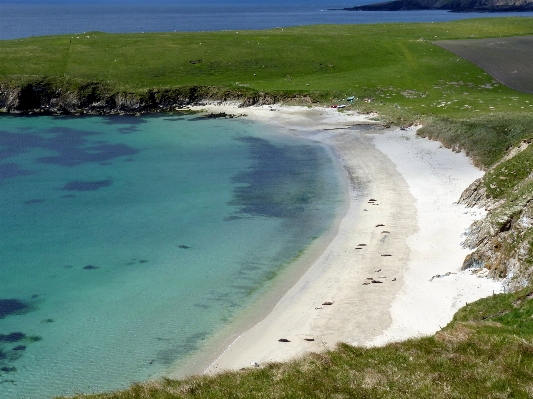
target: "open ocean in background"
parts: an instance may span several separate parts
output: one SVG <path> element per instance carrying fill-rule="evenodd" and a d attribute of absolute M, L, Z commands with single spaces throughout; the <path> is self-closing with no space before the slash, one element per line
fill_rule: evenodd
<path fill-rule="evenodd" d="M 190 1 L 178 0 L 173 1 L 167 0 L 142 1 L 128 0 L 103 1 L 93 0 L 57 0 L 53 1 L 41 0 L 28 1 L 0 0 L 0 40 L 36 36 L 100 31 L 111 33 L 232 30 L 271 28 L 317 24 L 357 24 L 399 22 L 434 22 L 483 17 L 492 17 L 518 15 L 533 16 L 533 13 L 452 13 L 445 11 L 366 12 L 331 11 L 330 8 L 341 8 L 372 3 L 379 1 L 365 0 L 342 1 L 334 0 L 311 1 L 295 0 L 291 1 L 271 0 L 229 0 L 225 1 L 203 0 Z"/>

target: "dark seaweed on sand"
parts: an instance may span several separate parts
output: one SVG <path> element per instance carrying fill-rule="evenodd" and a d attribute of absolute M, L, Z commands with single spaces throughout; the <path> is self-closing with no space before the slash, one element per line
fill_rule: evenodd
<path fill-rule="evenodd" d="M 246 171 L 234 176 L 232 180 L 237 186 L 234 190 L 232 199 L 228 204 L 239 207 L 238 215 L 260 216 L 282 218 L 290 218 L 301 217 L 306 209 L 306 205 L 321 195 L 319 191 L 313 174 L 308 172 L 313 164 L 319 165 L 321 161 L 320 146 L 304 145 L 286 145 L 282 146 L 274 145 L 264 139 L 253 137 L 244 137 L 236 139 L 249 146 L 251 165 Z"/>
<path fill-rule="evenodd" d="M 26 334 L 25 334 L 21 332 L 13 332 L 9 334 L 0 334 L 0 343 L 2 342 L 11 343 L 20 341 L 26 338 Z"/>
<path fill-rule="evenodd" d="M 30 309 L 29 305 L 22 301 L 17 299 L 0 299 L 0 319 L 4 318 L 11 315 L 19 315 L 25 313 Z"/>

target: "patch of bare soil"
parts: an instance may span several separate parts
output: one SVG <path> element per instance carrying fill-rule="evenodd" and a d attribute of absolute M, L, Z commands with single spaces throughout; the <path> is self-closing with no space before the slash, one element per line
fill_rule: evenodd
<path fill-rule="evenodd" d="M 515 90 L 531 94 L 533 94 L 533 36 L 521 36 L 515 37 L 484 39 L 456 40 L 436 41 L 435 44 L 460 56 L 470 61 L 484 70 L 501 83 Z"/>

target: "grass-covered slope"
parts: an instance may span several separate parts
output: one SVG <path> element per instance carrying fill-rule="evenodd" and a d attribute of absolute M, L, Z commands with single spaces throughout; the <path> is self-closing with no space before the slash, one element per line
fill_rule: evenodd
<path fill-rule="evenodd" d="M 533 20 L 528 18 L 480 19 L 434 24 L 411 24 L 310 26 L 260 31 L 236 31 L 200 33 L 161 33 L 114 35 L 94 32 L 75 35 L 40 37 L 0 42 L 0 78 L 6 94 L 12 86 L 25 88 L 29 82 L 33 85 L 24 94 L 31 100 L 25 109 L 38 108 L 41 104 L 36 97 L 43 96 L 48 100 L 54 96 L 68 105 L 76 96 L 96 102 L 105 101 L 119 92 L 123 93 L 120 102 L 136 96 L 146 103 L 161 101 L 161 94 L 165 89 L 180 90 L 180 98 L 191 96 L 191 87 L 201 87 L 201 96 L 215 98 L 241 98 L 257 92 L 267 93 L 280 99 L 289 98 L 295 95 L 325 102 L 335 102 L 347 96 L 355 95 L 362 106 L 372 99 L 371 108 L 393 114 L 401 107 L 403 115 L 426 114 L 468 116 L 473 112 L 513 112 L 526 97 L 500 85 L 493 85 L 493 79 L 468 62 L 432 44 L 433 40 L 477 38 L 533 34 Z M 3 108 L 10 100 L 4 95 Z M 87 100 L 76 106 L 87 106 Z"/>
<path fill-rule="evenodd" d="M 280 364 L 270 364 L 258 369 L 251 368 L 240 372 L 227 372 L 214 377 L 195 377 L 180 381 L 165 380 L 144 384 L 135 385 L 126 391 L 99 395 L 87 395 L 86 399 L 197 398 L 422 398 L 530 398 L 533 394 L 533 290 L 527 289 L 513 294 L 499 295 L 478 301 L 460 310 L 449 325 L 434 336 L 392 344 L 379 348 L 357 348 L 342 343 L 334 350 L 306 356 L 300 359 Z"/>

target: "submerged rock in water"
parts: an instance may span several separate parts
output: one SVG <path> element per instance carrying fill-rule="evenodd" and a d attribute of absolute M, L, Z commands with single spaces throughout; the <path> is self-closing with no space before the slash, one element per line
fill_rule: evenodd
<path fill-rule="evenodd" d="M 32 200 L 25 201 L 24 204 L 29 205 L 36 204 L 40 204 L 45 202 L 45 200 L 43 199 L 30 199 Z"/>
<path fill-rule="evenodd" d="M 25 334 L 21 332 L 13 332 L 9 334 L 0 334 L 0 342 L 17 342 L 25 338 L 26 338 L 26 334 Z"/>
<path fill-rule="evenodd" d="M 112 186 L 112 182 L 111 178 L 106 180 L 94 181 L 82 181 L 78 180 L 72 181 L 64 185 L 63 190 L 70 191 L 95 191 L 101 188 Z"/>
<path fill-rule="evenodd" d="M 22 301 L 17 299 L 0 299 L 0 319 L 4 318 L 11 315 L 19 315 L 25 313 L 30 309 L 29 305 Z"/>

